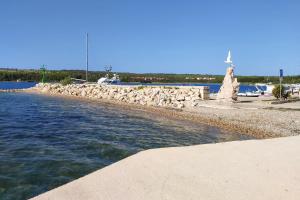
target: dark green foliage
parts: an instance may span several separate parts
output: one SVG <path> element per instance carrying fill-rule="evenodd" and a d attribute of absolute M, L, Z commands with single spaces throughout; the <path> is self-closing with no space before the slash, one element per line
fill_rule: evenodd
<path fill-rule="evenodd" d="M 41 82 L 44 83 L 45 83 L 46 79 L 45 80 L 46 76 L 46 69 L 44 65 L 40 68 L 40 70 L 42 78 Z"/>
<path fill-rule="evenodd" d="M 72 81 L 70 77 L 67 77 L 65 78 L 59 82 L 63 85 L 68 85 L 72 83 Z"/>
<path fill-rule="evenodd" d="M 273 96 L 277 98 L 278 99 L 280 98 L 280 94 L 281 92 L 281 96 L 283 99 L 287 99 L 290 95 L 290 93 L 286 91 L 284 87 L 282 85 L 280 86 L 281 85 L 276 85 L 274 89 L 272 91 Z"/>
<path fill-rule="evenodd" d="M 278 100 L 280 97 L 280 92 L 282 97 L 284 93 L 284 89 L 283 86 L 277 85 L 273 88 L 272 92 L 273 96 L 277 98 Z"/>
<path fill-rule="evenodd" d="M 169 74 L 149 73 L 141 74 L 131 73 L 121 72 L 123 73 L 118 73 L 122 82 L 140 82 L 145 80 L 149 80 L 153 82 L 168 83 L 222 83 L 224 75 L 218 75 L 196 74 Z M 16 69 L 12 70 L 6 69 L 0 69 L 0 81 L 14 81 L 18 80 L 27 81 L 34 81 L 39 82 L 42 78 L 42 74 L 37 70 L 20 70 Z M 79 79 L 85 79 L 85 71 L 81 70 L 47 70 L 47 82 L 58 82 L 68 77 Z M 267 83 L 271 82 L 275 84 L 279 82 L 279 78 L 275 76 L 237 76 L 239 82 L 244 83 Z M 100 72 L 90 71 L 89 74 L 89 81 L 96 82 L 99 78 L 104 76 L 106 72 Z M 300 76 L 285 76 L 284 79 L 284 83 L 300 83 Z"/>
<path fill-rule="evenodd" d="M 145 88 L 145 86 L 139 86 L 138 85 L 137 90 L 141 90 Z"/>

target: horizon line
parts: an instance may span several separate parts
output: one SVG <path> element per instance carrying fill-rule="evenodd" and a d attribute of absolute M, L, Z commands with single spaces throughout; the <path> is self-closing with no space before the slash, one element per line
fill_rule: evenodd
<path fill-rule="evenodd" d="M 199 75 L 224 76 L 223 74 L 218 74 L 200 73 L 184 73 L 166 72 L 137 72 L 119 71 L 111 71 L 114 72 L 119 73 L 138 74 L 170 74 L 185 75 L 183 74 L 190 75 Z M 38 68 L 26 68 L 8 67 L 0 67 L 0 71 L 7 70 L 27 70 L 37 71 L 40 69 Z M 85 72 L 85 69 L 65 69 L 61 68 L 63 69 L 46 69 L 49 71 L 81 71 Z M 249 76 L 268 77 L 275 77 L 279 76 L 279 74 L 277 75 L 248 75 L 234 74 L 237 76 Z M 88 71 L 91 72 L 106 72 L 103 70 L 92 70 L 92 69 Z M 285 75 L 285 77 L 300 76 L 300 74 L 294 74 L 292 75 L 288 74 L 290 75 Z"/>

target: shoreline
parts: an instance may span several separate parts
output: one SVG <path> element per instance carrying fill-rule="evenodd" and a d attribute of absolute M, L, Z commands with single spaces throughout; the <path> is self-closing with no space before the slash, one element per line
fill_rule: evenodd
<path fill-rule="evenodd" d="M 123 198 L 134 199 L 181 199 L 189 197 L 196 199 L 202 198 L 211 199 L 223 199 L 225 194 L 233 199 L 241 197 L 248 197 L 249 191 L 255 200 L 264 197 L 274 198 L 279 196 L 283 199 L 290 199 L 299 194 L 298 185 L 299 181 L 294 178 L 298 176 L 299 159 L 296 160 L 300 142 L 299 118 L 300 114 L 298 107 L 300 102 L 280 105 L 272 105 L 265 101 L 258 101 L 250 102 L 245 98 L 241 98 L 240 102 L 232 104 L 210 100 L 199 100 L 197 106 L 190 107 L 187 101 L 182 108 L 176 108 L 148 105 L 142 105 L 136 102 L 123 102 L 116 99 L 99 98 L 94 95 L 80 95 L 85 89 L 79 91 L 80 96 L 67 92 L 66 88 L 61 87 L 59 93 L 55 90 L 43 90 L 38 87 L 28 89 L 16 90 L 14 92 L 79 101 L 83 104 L 87 102 L 109 107 L 131 111 L 139 115 L 143 113 L 157 119 L 161 117 L 172 120 L 185 120 L 192 123 L 217 127 L 224 130 L 233 131 L 238 134 L 251 136 L 255 138 L 249 140 L 196 145 L 181 147 L 173 147 L 145 150 L 56 188 L 32 198 L 37 199 L 117 199 Z M 277 188 L 276 193 L 269 188 Z M 299 135 L 294 137 L 283 137 L 283 136 Z M 258 139 L 271 138 L 264 140 Z M 196 193 L 192 191 L 200 191 Z"/>
<path fill-rule="evenodd" d="M 151 106 L 126 103 L 114 100 L 102 99 L 89 98 L 80 96 L 73 96 L 73 95 L 46 93 L 41 91 L 34 88 L 30 89 L 21 90 L 18 92 L 22 92 L 36 94 L 55 97 L 73 99 L 77 100 L 93 102 L 97 103 L 106 104 L 110 106 L 116 106 L 122 109 L 128 109 L 134 111 L 140 112 L 144 112 L 152 115 L 166 118 L 170 119 L 181 120 L 185 120 L 194 123 L 198 123 L 216 127 L 223 129 L 223 130 L 236 132 L 236 133 L 249 136 L 254 137 L 258 139 L 271 138 L 285 136 L 290 136 L 280 134 L 274 131 L 270 131 L 271 129 L 264 130 L 264 129 L 253 126 L 253 123 L 248 124 L 248 121 L 233 121 L 225 116 L 219 117 L 217 112 L 222 112 L 224 115 L 224 109 L 226 113 L 226 107 L 225 109 L 220 106 L 218 107 L 202 107 L 202 110 L 212 110 L 217 111 L 212 115 L 207 115 L 207 113 L 198 112 L 188 108 L 171 108 L 157 107 Z M 208 103 L 206 100 L 202 103 Z M 266 112 L 275 112 L 270 110 Z"/>
<path fill-rule="evenodd" d="M 206 144 L 183 147 L 174 147 L 153 149 L 140 152 L 134 155 L 61 186 L 32 198 L 32 200 L 46 200 L 71 199 L 75 200 L 88 199 L 108 199 L 112 200 L 127 199 L 143 199 L 147 200 L 160 199 L 172 199 L 176 200 L 187 199 L 202 199 L 213 200 L 236 199 L 292 199 L 298 199 L 300 192 L 299 188 L 300 180 L 299 172 L 300 166 L 299 152 L 300 136 L 257 140 L 236 141 L 213 144 Z"/>

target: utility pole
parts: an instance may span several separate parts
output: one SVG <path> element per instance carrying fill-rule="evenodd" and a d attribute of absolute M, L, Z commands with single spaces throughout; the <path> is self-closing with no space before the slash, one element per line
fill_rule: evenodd
<path fill-rule="evenodd" d="M 45 65 L 43 64 L 40 69 L 40 70 L 42 74 L 42 83 L 45 83 L 45 79 L 46 69 Z"/>
<path fill-rule="evenodd" d="M 89 54 L 88 50 L 89 52 L 89 46 L 88 41 L 89 43 L 88 38 L 88 33 L 86 33 L 86 82 L 88 82 L 88 73 L 89 61 L 89 57 L 88 52 Z"/>
<path fill-rule="evenodd" d="M 282 87 L 283 73 L 283 69 L 280 69 L 280 78 L 279 76 L 280 82 L 280 102 L 282 99 Z"/>

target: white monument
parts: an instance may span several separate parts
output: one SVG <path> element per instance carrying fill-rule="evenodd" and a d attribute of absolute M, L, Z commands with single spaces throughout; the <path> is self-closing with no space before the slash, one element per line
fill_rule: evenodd
<path fill-rule="evenodd" d="M 229 66 L 227 69 L 226 74 L 223 81 L 222 85 L 217 95 L 217 100 L 229 102 L 233 102 L 237 101 L 238 96 L 237 96 L 239 89 L 239 83 L 237 82 L 237 78 L 234 78 L 234 67 L 233 63 L 231 59 L 231 54 L 230 50 L 229 50 L 227 58 L 225 62 L 227 64 L 229 64 Z"/>

